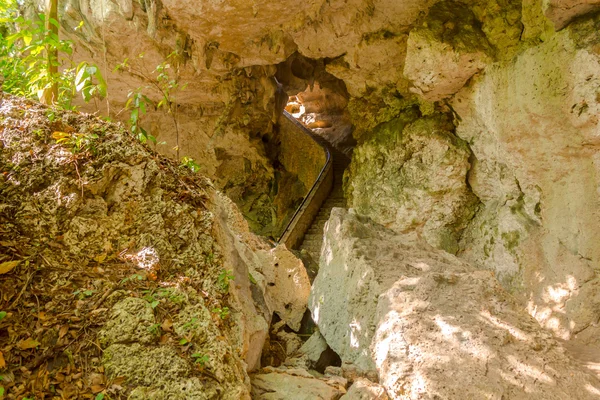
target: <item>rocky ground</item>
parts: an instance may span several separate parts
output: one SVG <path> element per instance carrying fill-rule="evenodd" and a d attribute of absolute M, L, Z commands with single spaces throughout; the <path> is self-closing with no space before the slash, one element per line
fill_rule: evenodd
<path fill-rule="evenodd" d="M 250 398 L 249 372 L 257 368 L 274 313 L 280 322 L 277 331 L 298 330 L 306 308 L 309 285 L 302 263 L 284 248 L 274 248 L 249 232 L 248 226 L 233 203 L 214 189 L 210 181 L 170 161 L 137 142 L 122 127 L 85 114 L 61 111 L 6 95 L 0 108 L 0 221 L 0 385 L 5 399 L 82 398 L 178 399 Z"/>

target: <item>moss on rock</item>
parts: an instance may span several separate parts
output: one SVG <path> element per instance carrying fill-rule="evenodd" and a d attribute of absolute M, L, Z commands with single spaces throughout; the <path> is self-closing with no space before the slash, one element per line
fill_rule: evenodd
<path fill-rule="evenodd" d="M 398 232 L 416 232 L 423 235 L 431 245 L 453 253 L 457 253 L 460 234 L 474 214 L 478 206 L 478 201 L 466 184 L 466 174 L 470 167 L 469 159 L 470 151 L 467 144 L 453 134 L 454 126 L 447 116 L 440 113 L 418 119 L 414 113 L 406 113 L 400 117 L 379 126 L 368 140 L 355 149 L 352 162 L 346 176 L 345 190 L 350 203 L 357 211 Z"/>
<path fill-rule="evenodd" d="M 151 327 L 155 322 L 153 311 L 149 303 L 142 299 L 132 297 L 128 297 L 115 304 L 111 312 L 111 315 L 106 324 L 99 333 L 100 342 L 102 346 L 108 346 L 118 343 L 129 343 L 133 342 L 148 343 L 152 342 L 156 337 L 151 331 Z"/>

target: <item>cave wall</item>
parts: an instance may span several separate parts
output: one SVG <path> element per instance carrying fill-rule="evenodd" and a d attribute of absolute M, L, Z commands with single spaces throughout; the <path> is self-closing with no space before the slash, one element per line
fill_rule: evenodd
<path fill-rule="evenodd" d="M 277 156 L 275 124 L 288 94 L 300 93 L 317 80 L 321 85 L 333 76 L 343 88 L 334 92 L 344 95 L 357 146 L 344 182 L 350 207 L 398 232 L 423 237 L 427 242 L 495 272 L 505 288 L 509 289 L 535 318 L 561 338 L 577 337 L 593 342 L 600 302 L 597 294 L 600 252 L 594 240 L 599 234 L 600 155 L 599 147 L 600 38 L 598 34 L 597 2 L 588 0 L 478 0 L 461 2 L 425 0 L 311 0 L 300 3 L 276 0 L 194 2 L 190 0 L 63 1 L 62 24 L 67 33 L 83 18 L 87 24 L 73 36 L 79 44 L 75 59 L 92 58 L 102 66 L 106 56 L 111 108 L 115 114 L 125 101 L 127 88 L 144 83 L 136 74 L 110 72 L 116 63 L 145 51 L 144 64 L 156 65 L 175 49 L 181 49 L 180 79 L 190 86 L 176 97 L 181 105 L 180 153 L 199 159 L 207 174 L 239 204 L 253 226 L 267 234 L 277 199 L 281 179 L 273 162 Z M 151 113 L 147 122 L 155 127 L 164 152 L 172 154 L 174 133 L 167 116 Z"/>

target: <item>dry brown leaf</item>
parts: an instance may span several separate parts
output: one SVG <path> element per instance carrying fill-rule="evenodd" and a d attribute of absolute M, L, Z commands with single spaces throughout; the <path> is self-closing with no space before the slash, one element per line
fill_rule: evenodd
<path fill-rule="evenodd" d="M 0 274 L 5 274 L 9 272 L 19 265 L 21 261 L 19 260 L 15 261 L 4 262 L 0 264 Z"/>
<path fill-rule="evenodd" d="M 96 394 L 103 391 L 104 390 L 104 386 L 98 385 L 92 385 L 91 388 L 93 393 Z"/>
<path fill-rule="evenodd" d="M 22 350 L 32 349 L 40 345 L 40 342 L 39 342 L 32 338 L 28 338 L 19 342 L 17 345 L 18 348 Z"/>
<path fill-rule="evenodd" d="M 173 322 L 169 319 L 165 319 L 163 323 L 161 324 L 161 328 L 163 331 L 170 332 L 172 331 Z"/>
<path fill-rule="evenodd" d="M 99 263 L 101 263 L 106 259 L 107 255 L 108 254 L 105 253 L 101 254 L 94 258 L 94 260 L 98 262 Z"/>
<path fill-rule="evenodd" d="M 66 325 L 65 325 L 61 327 L 59 331 L 59 338 L 63 338 L 67 333 L 69 329 L 70 328 Z"/>
<path fill-rule="evenodd" d="M 6 363 L 2 353 L 0 350 L 0 370 L 6 367 Z"/>

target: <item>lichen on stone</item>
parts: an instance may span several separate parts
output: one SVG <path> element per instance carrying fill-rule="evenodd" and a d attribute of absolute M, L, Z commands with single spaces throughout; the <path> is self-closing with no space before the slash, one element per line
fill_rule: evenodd
<path fill-rule="evenodd" d="M 423 235 L 431 245 L 454 253 L 458 252 L 458 242 L 461 233 L 477 209 L 478 200 L 466 185 L 466 174 L 470 167 L 468 145 L 453 134 L 454 126 L 442 113 L 414 120 L 416 114 L 407 114 L 402 118 L 398 118 L 379 126 L 368 140 L 355 149 L 352 162 L 347 173 L 345 190 L 350 203 L 360 213 L 371 217 L 376 221 L 398 232 L 416 232 Z"/>
<path fill-rule="evenodd" d="M 100 345 L 107 346 L 118 343 L 129 343 L 136 342 L 148 344 L 156 339 L 156 335 L 151 332 L 151 328 L 155 321 L 152 308 L 148 302 L 142 299 L 131 297 L 127 297 L 114 305 L 111 311 L 111 315 L 106 324 L 99 333 Z"/>

